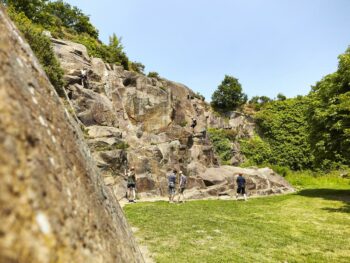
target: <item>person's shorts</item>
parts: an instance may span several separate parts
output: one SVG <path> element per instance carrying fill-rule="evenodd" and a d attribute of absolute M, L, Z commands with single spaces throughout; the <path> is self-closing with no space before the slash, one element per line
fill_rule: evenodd
<path fill-rule="evenodd" d="M 168 190 L 169 195 L 174 195 L 175 193 L 175 187 L 170 187 L 169 185 Z"/>
<path fill-rule="evenodd" d="M 182 187 L 184 188 L 180 187 L 179 192 L 180 194 L 184 194 L 183 193 L 185 189 L 186 188 Z"/>
<path fill-rule="evenodd" d="M 136 184 L 134 183 L 128 183 L 127 186 L 128 190 L 130 188 L 135 188 L 136 186 Z"/>
<path fill-rule="evenodd" d="M 237 194 L 245 194 L 245 187 L 241 186 L 238 186 L 237 190 Z"/>

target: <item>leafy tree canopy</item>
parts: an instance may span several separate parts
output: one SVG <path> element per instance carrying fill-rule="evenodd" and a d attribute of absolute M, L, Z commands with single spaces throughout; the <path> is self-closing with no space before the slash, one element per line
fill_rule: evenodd
<path fill-rule="evenodd" d="M 315 165 L 319 165 L 323 168 L 336 168 L 343 164 L 350 165 L 350 47 L 345 53 L 339 56 L 338 70 L 334 73 L 330 74 L 325 77 L 315 85 L 309 95 L 310 99 L 310 103 L 307 117 L 310 124 L 310 143 L 315 156 Z"/>
<path fill-rule="evenodd" d="M 237 79 L 231 76 L 225 75 L 225 77 L 221 84 L 219 85 L 217 90 L 213 93 L 212 98 L 211 104 L 214 110 L 221 112 L 227 112 L 233 110 L 247 101 L 247 95 L 242 92 L 242 88 L 240 84 Z"/>

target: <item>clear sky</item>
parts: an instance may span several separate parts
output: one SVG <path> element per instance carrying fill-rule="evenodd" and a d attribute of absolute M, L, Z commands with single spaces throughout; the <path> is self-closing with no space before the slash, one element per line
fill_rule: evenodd
<path fill-rule="evenodd" d="M 201 93 L 209 100 L 214 91 L 223 79 L 225 74 L 238 78 L 245 92 L 250 97 L 257 95 L 266 95 L 273 98 L 280 92 L 289 97 L 308 94 L 310 86 L 327 74 L 334 72 L 337 67 L 337 56 L 345 51 L 350 44 L 350 0 L 148 0 L 66 0 L 71 4 L 77 6 L 90 16 L 93 24 L 100 30 L 100 39 L 107 43 L 108 37 L 114 33 L 121 37 L 126 52 L 131 60 L 143 63 L 146 67 L 146 72 L 156 71 L 162 76 L 173 81 L 180 82 Z"/>

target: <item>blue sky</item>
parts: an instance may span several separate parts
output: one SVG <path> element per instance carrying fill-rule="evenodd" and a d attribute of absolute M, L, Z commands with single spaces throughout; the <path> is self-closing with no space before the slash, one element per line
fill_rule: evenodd
<path fill-rule="evenodd" d="M 91 17 L 92 23 L 99 29 L 101 41 L 108 42 L 108 37 L 114 33 L 121 37 L 126 52 L 131 60 L 142 62 L 146 67 L 146 71 L 156 71 L 165 78 L 180 82 L 201 93 L 209 100 L 214 91 L 223 79 L 225 74 L 238 78 L 245 92 L 250 97 L 257 95 L 266 95 L 273 98 L 280 92 L 289 97 L 307 94 L 310 90 L 310 86 L 327 74 L 334 72 L 337 67 L 337 56 L 345 51 L 350 44 L 350 0 L 195 0 L 98 0 L 68 0 L 67 2 L 78 7 Z"/>

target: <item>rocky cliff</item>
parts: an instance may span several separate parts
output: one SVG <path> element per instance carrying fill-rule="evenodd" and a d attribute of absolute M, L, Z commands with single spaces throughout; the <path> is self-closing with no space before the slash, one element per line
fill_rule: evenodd
<path fill-rule="evenodd" d="M 189 177 L 189 197 L 196 198 L 229 194 L 231 195 L 235 180 L 207 180 L 207 172 L 210 167 L 211 178 L 216 174 L 219 178 L 222 172 L 219 168 L 219 163 L 207 133 L 208 128 L 217 128 L 234 129 L 238 138 L 253 136 L 254 124 L 250 118 L 241 113 L 235 112 L 225 118 L 221 118 L 212 112 L 209 105 L 205 102 L 186 86 L 161 78 L 149 78 L 143 75 L 132 72 L 126 71 L 121 67 L 104 63 L 101 59 L 89 57 L 86 48 L 82 45 L 52 38 L 54 49 L 65 72 L 68 111 L 80 122 L 93 156 L 104 177 L 106 183 L 112 188 L 119 200 L 125 196 L 126 188 L 124 172 L 128 166 L 136 167 L 138 193 L 140 198 L 151 196 L 161 196 L 167 194 L 167 186 L 166 175 L 169 170 L 174 168 L 183 170 Z M 247 175 L 257 176 L 263 178 L 258 184 L 252 183 L 251 194 L 273 193 L 288 191 L 292 189 L 288 183 L 282 179 L 279 186 L 267 183 L 265 170 L 255 169 L 243 172 Z M 238 165 L 244 159 L 239 153 L 239 144 L 235 143 L 232 150 L 236 153 L 231 163 Z M 190 127 L 192 118 L 196 118 L 197 124 L 194 130 Z M 81 71 L 87 71 L 87 79 L 81 78 Z M 274 175 L 273 170 L 268 170 L 269 175 Z M 266 191 L 256 191 L 262 188 Z"/>
<path fill-rule="evenodd" d="M 0 184 L 0 262 L 128 262 L 144 262 L 131 233 L 122 211 L 114 195 L 104 183 L 86 144 L 79 126 L 62 104 L 30 49 L 0 8 Z M 77 87 L 77 92 L 81 92 L 79 117 L 85 124 L 89 124 L 90 145 L 98 147 L 98 142 L 105 139 L 118 141 L 119 128 L 126 124 L 116 111 L 112 113 L 109 108 L 121 106 L 116 100 L 114 104 L 103 95 L 97 96 L 95 104 L 89 104 L 89 94 L 95 99 L 93 91 Z M 114 158 L 117 153 L 112 151 L 101 157 L 100 166 L 105 163 L 105 158 Z M 91 85 L 95 89 L 104 88 L 109 92 L 109 96 L 118 96 L 106 87 L 100 87 Z M 95 124 L 114 125 L 110 129 L 105 126 L 91 126 Z M 94 78 L 104 77 L 104 72 Z M 109 138 L 106 134 L 114 135 Z"/>

